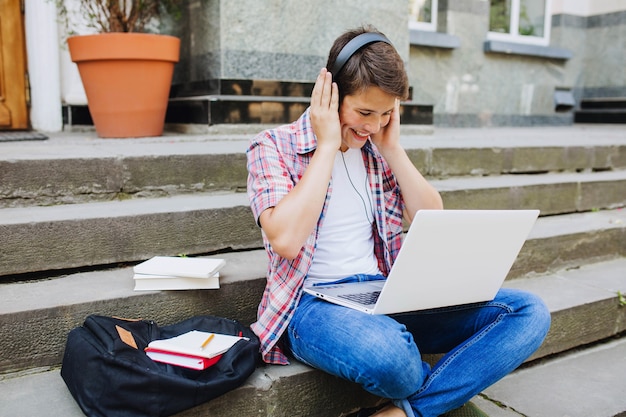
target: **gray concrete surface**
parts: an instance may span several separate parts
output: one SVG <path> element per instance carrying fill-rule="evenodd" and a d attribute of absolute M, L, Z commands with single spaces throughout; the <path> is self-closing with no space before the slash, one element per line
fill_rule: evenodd
<path fill-rule="evenodd" d="M 626 338 L 601 343 L 588 349 L 578 351 L 516 371 L 471 400 L 491 417 L 615 417 L 626 411 L 626 360 Z M 18 378 L 0 379 L 2 398 L 0 402 L 0 417 L 28 416 L 33 417 L 55 415 L 67 417 L 77 417 L 83 415 L 66 388 L 57 369 L 29 373 Z M 257 372 L 246 385 L 213 402 L 214 413 L 198 410 L 181 413 L 187 416 L 224 416 L 224 404 L 240 395 L 249 395 L 250 388 L 266 391 L 282 379 L 289 381 L 290 377 L 306 371 L 302 365 L 287 368 L 273 367 Z"/>
<path fill-rule="evenodd" d="M 626 330 L 626 307 L 618 306 L 617 291 L 625 292 L 626 212 L 620 209 L 545 217 L 533 231 L 515 267 L 517 276 L 530 274 L 506 284 L 537 291 L 544 297 L 553 314 L 553 329 L 537 361 L 500 381 L 472 400 L 492 417 L 610 417 L 626 413 L 626 339 L 605 340 Z M 224 254 L 232 258 L 222 276 L 223 287 L 218 292 L 188 293 L 154 292 L 139 294 L 132 292 L 132 275 L 130 269 L 85 272 L 26 285 L 17 283 L 3 285 L 0 300 L 5 344 L 0 364 L 5 371 L 32 368 L 27 371 L 0 374 L 0 417 L 61 415 L 71 417 L 82 415 L 63 383 L 54 365 L 59 363 L 66 331 L 93 312 L 137 317 L 138 311 L 158 321 L 177 321 L 179 317 L 206 312 L 226 316 L 235 311 L 252 317 L 262 289 L 264 252 L 252 251 L 246 257 L 253 255 L 256 262 L 237 262 L 242 253 Z M 525 146 L 543 147 L 546 156 L 539 164 L 565 170 L 578 167 L 586 171 L 579 177 L 571 177 L 577 188 L 581 186 L 577 178 L 588 177 L 593 169 L 611 166 L 622 171 L 626 166 L 626 126 L 576 126 L 552 128 L 435 129 L 432 135 L 403 135 L 402 140 L 407 148 L 422 152 L 425 162 L 446 150 L 479 149 L 476 154 L 494 163 L 493 155 L 508 147 L 517 147 L 503 158 L 515 171 L 524 165 Z M 213 132 L 181 136 L 169 133 L 162 137 L 122 140 L 96 138 L 94 132 L 52 134 L 49 141 L 0 143 L 0 163 L 38 160 L 43 164 L 54 159 L 93 158 L 120 160 L 132 155 L 148 159 L 152 156 L 214 154 L 218 156 L 242 152 L 252 132 Z M 303 406 L 308 392 L 315 404 L 342 405 L 338 398 L 348 401 L 365 401 L 362 392 L 349 385 L 299 364 L 288 367 L 263 367 L 244 386 L 210 403 L 181 414 L 187 417 L 198 416 L 239 417 L 297 415 L 308 416 Z M 67 219 L 93 217 L 95 213 L 58 214 L 55 208 L 49 211 L 34 207 L 27 210 L 2 210 L 7 225 L 32 223 L 42 215 Z M 37 344 L 28 342 L 25 334 L 39 336 L 47 332 L 53 334 L 47 354 Z M 589 186 L 618 197 L 623 195 L 623 180 L 613 189 L 594 186 L 593 180 Z M 608 172 L 595 177 L 607 182 L 623 174 Z M 502 188 L 515 188 L 515 179 L 501 184 Z M 543 270 L 533 270 L 524 253 L 533 259 L 534 269 L 540 264 Z M 89 207 L 101 207 L 113 214 L 109 204 L 96 204 Z M 343 412 L 334 407 L 327 416 L 338 416 Z M 141 211 L 142 203 L 130 202 L 129 206 Z M 574 349 L 551 357 L 546 355 L 570 348 Z M 196 201 L 191 197 L 182 197 L 176 201 Z M 176 211 L 164 206 L 154 211 Z M 11 355 L 22 348 L 24 355 Z M 503 180 L 487 178 L 496 184 Z M 567 144 L 567 151 L 557 150 Z M 544 277 L 537 274 L 553 271 Z"/>
<path fill-rule="evenodd" d="M 257 132 L 264 128 L 273 126 L 253 125 L 244 125 L 238 129 L 232 127 L 226 131 L 215 130 L 199 134 L 186 134 L 167 132 L 161 137 L 126 139 L 99 139 L 94 131 L 47 133 L 50 139 L 43 141 L 32 141 L 0 143 L 0 160 L 42 159 L 76 157 L 152 155 L 180 155 L 202 153 L 210 147 L 211 152 L 218 154 L 240 152 L 246 148 L 248 140 Z M 432 134 L 426 135 L 403 134 L 401 140 L 403 145 L 409 149 L 429 147 L 433 146 L 450 148 L 483 147 L 536 146 L 546 147 L 559 146 L 565 143 L 571 146 L 603 146 L 626 145 L 626 126 L 620 125 L 578 125 L 555 127 L 469 128 L 458 129 L 450 128 L 435 128 Z"/>
<path fill-rule="evenodd" d="M 611 341 L 518 371 L 506 377 L 484 392 L 484 399 L 504 405 L 504 411 L 514 411 L 514 416 L 541 417 L 612 417 L 626 411 L 626 339 L 622 338 L 617 340 Z M 500 417 L 500 414 L 490 413 L 490 417 Z"/>

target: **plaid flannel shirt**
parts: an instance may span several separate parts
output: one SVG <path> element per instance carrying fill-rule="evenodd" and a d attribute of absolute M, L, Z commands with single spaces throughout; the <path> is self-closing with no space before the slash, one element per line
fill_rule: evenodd
<path fill-rule="evenodd" d="M 247 187 L 252 211 L 257 221 L 264 210 L 275 206 L 297 183 L 303 175 L 317 144 L 310 122 L 309 108 L 299 119 L 291 124 L 262 132 L 251 140 L 247 153 L 248 180 Z M 312 262 L 319 228 L 323 221 L 332 189 L 332 180 L 329 185 L 324 206 L 316 227 L 306 241 L 297 257 L 291 261 L 276 255 L 263 232 L 264 245 L 269 258 L 266 286 L 258 310 L 257 321 L 251 325 L 252 330 L 260 337 L 262 358 L 266 363 L 283 364 L 289 363 L 278 342 L 287 327 L 301 296 L 303 283 Z M 374 249 L 381 272 L 387 276 L 402 243 L 402 217 L 404 204 L 396 180 L 388 166 L 373 144 L 368 141 L 363 148 L 362 152 L 375 205 L 377 231 L 374 235 Z"/>

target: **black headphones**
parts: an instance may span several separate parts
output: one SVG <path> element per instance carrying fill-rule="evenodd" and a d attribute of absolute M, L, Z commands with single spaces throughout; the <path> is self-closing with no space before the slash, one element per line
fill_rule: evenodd
<path fill-rule="evenodd" d="M 377 33 L 368 32 L 359 35 L 350 40 L 341 50 L 338 55 L 331 71 L 333 77 L 338 74 L 346 63 L 352 56 L 352 55 L 365 46 L 377 42 L 384 42 L 390 45 L 392 45 L 388 38 L 381 34 Z"/>

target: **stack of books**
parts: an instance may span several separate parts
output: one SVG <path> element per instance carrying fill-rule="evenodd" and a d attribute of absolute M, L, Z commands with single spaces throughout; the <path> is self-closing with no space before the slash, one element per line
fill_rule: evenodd
<path fill-rule="evenodd" d="M 225 264 L 225 260 L 217 258 L 198 258 L 180 257 L 156 256 L 148 260 L 139 264 L 134 267 L 134 279 L 135 285 L 134 289 L 138 291 L 145 290 L 176 290 L 199 289 L 219 289 L 219 271 Z"/>
<path fill-rule="evenodd" d="M 194 330 L 172 338 L 152 341 L 145 349 L 146 354 L 155 361 L 198 370 L 205 369 L 218 362 L 222 355 L 226 352 L 236 343 L 245 337 L 205 332 L 203 331 Z"/>

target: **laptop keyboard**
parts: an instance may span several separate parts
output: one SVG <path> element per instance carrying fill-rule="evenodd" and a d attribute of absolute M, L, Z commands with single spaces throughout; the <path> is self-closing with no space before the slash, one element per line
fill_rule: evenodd
<path fill-rule="evenodd" d="M 358 303 L 366 305 L 375 304 L 379 296 L 381 291 L 374 291 L 372 292 L 364 293 L 348 294 L 338 295 L 339 298 L 347 299 L 347 300 Z"/>

